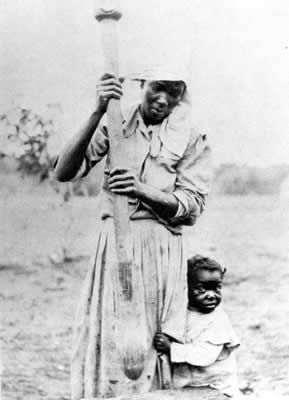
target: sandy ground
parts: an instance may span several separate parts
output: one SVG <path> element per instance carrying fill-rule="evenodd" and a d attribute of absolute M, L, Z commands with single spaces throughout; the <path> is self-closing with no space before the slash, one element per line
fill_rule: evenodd
<path fill-rule="evenodd" d="M 1 333 L 4 369 L 3 376 L 3 400 L 37 399 L 62 400 L 69 399 L 69 359 L 73 316 L 82 280 L 85 274 L 89 258 L 93 251 L 96 231 L 99 223 L 97 199 L 78 198 L 63 205 L 56 196 L 40 194 L 35 191 L 1 195 L 0 263 Z M 289 363 L 288 341 L 289 333 L 288 304 L 289 272 L 288 263 L 289 217 L 287 204 L 274 197 L 228 197 L 212 199 L 196 227 L 186 232 L 186 240 L 192 252 L 210 255 L 223 262 L 228 269 L 224 291 L 224 303 L 242 343 L 238 356 L 240 384 L 243 394 L 249 398 L 253 395 L 262 398 L 277 398 L 278 394 L 289 397 L 288 367 Z M 270 391 L 275 395 L 267 397 L 261 395 Z"/>

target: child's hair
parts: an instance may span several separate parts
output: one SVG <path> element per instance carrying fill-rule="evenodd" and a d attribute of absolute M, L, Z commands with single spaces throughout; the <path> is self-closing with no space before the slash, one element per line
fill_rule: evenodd
<path fill-rule="evenodd" d="M 208 257 L 205 257 L 200 255 L 196 255 L 188 259 L 187 264 L 187 272 L 188 280 L 193 277 L 196 272 L 197 271 L 201 270 L 214 271 L 218 271 L 221 273 L 222 279 L 226 271 L 226 269 L 222 267 L 219 263 L 212 259 Z"/>

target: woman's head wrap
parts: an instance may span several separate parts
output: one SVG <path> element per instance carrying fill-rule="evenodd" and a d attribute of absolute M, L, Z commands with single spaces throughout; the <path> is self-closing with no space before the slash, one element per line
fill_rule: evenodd
<path fill-rule="evenodd" d="M 146 68 L 139 72 L 135 73 L 128 74 L 127 77 L 128 78 L 135 81 L 183 81 L 186 85 L 186 90 L 184 94 L 181 102 L 191 106 L 191 95 L 190 97 L 191 89 L 191 78 L 190 74 L 191 72 L 189 67 L 185 65 L 181 65 L 174 63 L 168 63 L 160 65 L 161 64 L 151 66 Z"/>

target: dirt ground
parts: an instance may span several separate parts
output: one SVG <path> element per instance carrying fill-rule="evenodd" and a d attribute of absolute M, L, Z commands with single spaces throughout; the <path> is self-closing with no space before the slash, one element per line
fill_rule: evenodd
<path fill-rule="evenodd" d="M 35 188 L 31 190 L 2 193 L 0 203 L 0 242 L 0 271 L 1 331 L 4 370 L 3 375 L 3 400 L 37 399 L 56 400 L 69 399 L 69 362 L 72 325 L 76 303 L 89 258 L 93 252 L 95 236 L 98 226 L 98 202 L 96 198 L 77 198 L 63 205 L 56 195 L 39 193 Z M 211 255 L 222 262 L 228 268 L 224 292 L 224 303 L 242 343 L 238 356 L 240 387 L 244 395 L 265 398 L 262 394 L 272 392 L 275 399 L 278 394 L 289 397 L 288 367 L 289 363 L 288 340 L 289 336 L 288 301 L 289 278 L 288 257 L 289 227 L 289 214 L 287 204 L 276 197 L 227 197 L 210 199 L 205 212 L 195 228 L 186 231 L 186 240 L 192 252 Z"/>

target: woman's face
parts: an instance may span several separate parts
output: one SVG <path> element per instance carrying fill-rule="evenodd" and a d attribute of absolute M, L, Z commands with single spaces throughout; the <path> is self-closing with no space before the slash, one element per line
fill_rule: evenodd
<path fill-rule="evenodd" d="M 145 83 L 141 107 L 141 111 L 144 122 L 148 125 L 154 125 L 160 123 L 170 114 L 173 109 L 180 101 L 183 95 L 185 89 L 185 85 L 182 81 L 177 84 L 166 81 L 151 81 Z"/>

